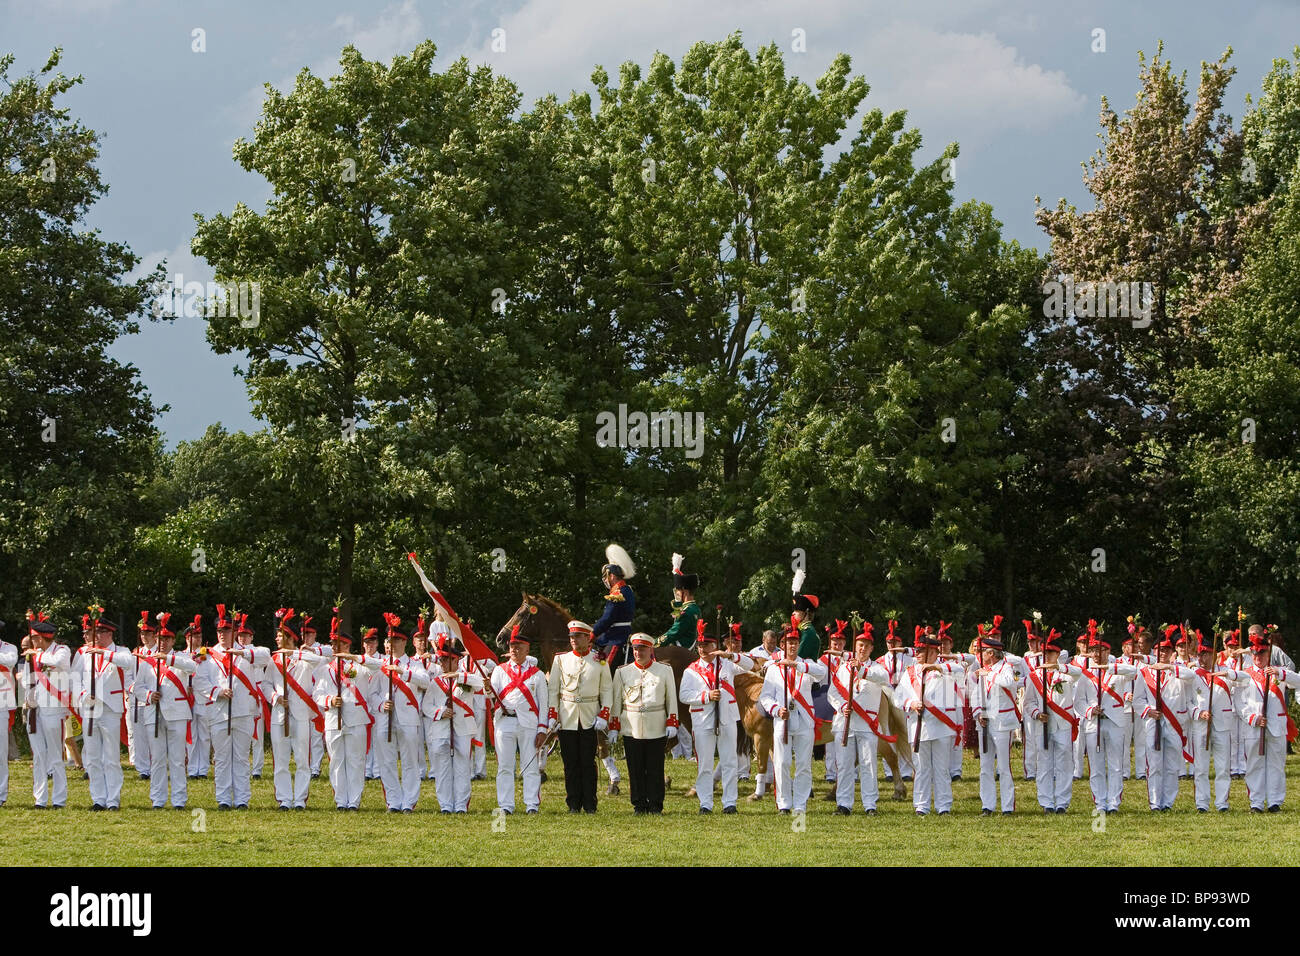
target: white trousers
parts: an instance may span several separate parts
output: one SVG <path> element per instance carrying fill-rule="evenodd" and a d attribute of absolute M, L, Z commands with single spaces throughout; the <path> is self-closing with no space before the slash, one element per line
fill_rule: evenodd
<path fill-rule="evenodd" d="M 931 798 L 940 814 L 953 808 L 953 739 L 949 735 L 936 740 L 920 740 L 920 752 L 914 755 L 917 766 L 917 777 L 911 785 L 911 802 L 919 813 L 930 813 Z"/>
<path fill-rule="evenodd" d="M 1147 747 L 1148 737 L 1146 731 L 1144 719 L 1136 715 L 1133 720 L 1133 763 L 1135 776 L 1139 779 L 1145 779 L 1147 775 Z"/>
<path fill-rule="evenodd" d="M 1149 804 L 1152 809 L 1161 809 L 1173 806 L 1179 787 L 1179 774 L 1184 763 L 1181 740 L 1166 720 L 1145 719 L 1144 735 L 1146 739 L 1145 754 L 1145 766 Z M 1155 750 L 1156 734 L 1163 732 L 1160 751 Z"/>
<path fill-rule="evenodd" d="M 265 735 L 268 731 L 264 726 L 264 716 L 260 713 L 255 717 L 254 736 L 251 742 L 251 773 L 260 776 L 264 768 L 266 748 Z"/>
<path fill-rule="evenodd" d="M 1131 725 L 1121 725 L 1107 717 L 1102 717 L 1101 742 L 1101 752 L 1098 754 L 1096 729 L 1088 730 L 1081 724 L 1079 734 L 1087 750 L 1089 766 L 1089 782 L 1094 805 L 1108 811 L 1118 810 L 1122 799 L 1123 785 L 1128 759 L 1127 740 L 1132 734 Z"/>
<path fill-rule="evenodd" d="M 1286 795 L 1285 756 L 1286 743 L 1285 736 L 1266 735 L 1265 755 L 1261 756 L 1258 751 L 1258 730 L 1247 725 L 1243 733 L 1243 739 L 1246 749 L 1246 763 L 1245 780 L 1252 808 L 1263 808 L 1283 804 Z"/>
<path fill-rule="evenodd" d="M 1209 728 L 1211 746 L 1207 749 L 1205 745 L 1206 721 L 1193 721 L 1192 738 L 1195 743 L 1194 787 L 1197 808 L 1209 808 L 1211 799 L 1210 764 L 1213 758 L 1215 773 L 1213 789 L 1213 800 L 1215 809 L 1227 807 L 1231 779 L 1230 774 L 1231 727 L 1217 715 L 1213 727 Z"/>
<path fill-rule="evenodd" d="M 426 732 L 432 744 L 430 751 L 431 766 L 434 774 L 436 793 L 440 809 L 455 812 L 467 811 L 471 788 L 471 760 L 472 738 L 466 733 L 449 734 L 447 727 L 437 728 L 436 724 L 450 722 L 450 718 L 441 722 L 426 718 Z"/>
<path fill-rule="evenodd" d="M 1247 724 L 1238 716 L 1234 716 L 1230 729 L 1230 745 L 1229 764 L 1231 774 L 1245 774 L 1246 760 L 1245 744 Z"/>
<path fill-rule="evenodd" d="M 98 712 L 93 718 L 93 727 L 91 733 L 84 733 L 82 753 L 84 766 L 89 776 L 89 790 L 93 804 L 109 807 L 120 806 L 123 777 L 120 736 L 121 715 L 103 707 L 97 707 Z M 83 730 L 86 725 L 86 715 L 82 714 Z"/>
<path fill-rule="evenodd" d="M 153 725 L 148 728 L 151 762 L 149 771 L 150 777 L 150 796 L 153 807 L 163 807 L 167 803 L 169 779 L 171 800 L 173 807 L 184 807 L 187 801 L 186 746 L 187 726 L 190 722 L 186 720 L 163 720 L 158 726 L 158 736 L 153 738 Z"/>
<path fill-rule="evenodd" d="M 878 799 L 877 755 L 878 737 L 870 730 L 849 733 L 847 743 L 841 744 L 843 730 L 835 734 L 832 747 L 835 754 L 836 778 L 836 806 L 851 808 L 853 803 L 855 778 L 860 785 L 862 807 L 867 810 L 875 809 Z"/>
<path fill-rule="evenodd" d="M 249 758 L 254 718 L 250 715 L 229 720 L 225 707 L 218 706 L 210 708 L 209 725 L 212 741 L 216 799 L 219 805 L 233 806 L 246 805 L 251 801 L 251 787 Z"/>
<path fill-rule="evenodd" d="M 138 773 L 150 774 L 152 765 L 151 748 L 153 740 L 153 723 L 142 718 L 148 713 L 152 716 L 153 708 L 145 704 L 128 704 L 128 737 L 130 761 Z"/>
<path fill-rule="evenodd" d="M 388 741 L 388 715 L 380 713 L 372 732 L 372 753 L 374 753 L 387 807 L 399 810 L 414 809 L 420 796 L 421 776 L 416 756 L 419 748 L 420 723 L 406 725 L 394 718 L 392 725 L 392 740 Z"/>
<path fill-rule="evenodd" d="M 540 808 L 540 770 L 538 749 L 534 746 L 537 730 L 521 731 L 517 717 L 506 716 L 499 711 L 493 721 L 494 743 L 498 765 L 496 777 L 497 807 L 513 812 L 516 808 L 515 797 L 515 769 L 518 762 L 523 782 L 523 797 L 525 808 L 531 810 Z"/>
<path fill-rule="evenodd" d="M 310 781 L 309 756 L 309 737 L 314 728 L 310 719 L 299 719 L 291 715 L 289 731 L 286 735 L 282 710 L 275 707 L 270 731 L 273 760 L 274 790 L 277 806 L 305 807 L 308 798 Z M 295 768 L 291 773 L 290 766 L 291 759 Z"/>
<path fill-rule="evenodd" d="M 923 814 L 929 812 L 932 798 L 934 809 L 939 812 L 951 811 L 953 798 L 952 791 L 951 764 L 954 752 L 953 738 L 949 736 L 936 739 L 921 741 L 919 752 L 915 754 L 916 771 L 913 786 L 913 800 L 916 811 Z"/>
<path fill-rule="evenodd" d="M 211 737 L 206 705 L 196 703 L 194 707 L 194 718 L 191 729 L 192 742 L 189 746 L 187 772 L 191 776 L 207 776 L 210 767 Z"/>
<path fill-rule="evenodd" d="M 335 795 L 336 807 L 359 807 L 364 787 L 364 767 L 366 755 L 367 726 L 359 725 L 337 730 L 327 729 L 324 733 L 325 744 L 329 757 L 329 779 Z"/>
<path fill-rule="evenodd" d="M 714 806 L 714 765 L 716 756 L 722 791 L 722 802 L 724 807 L 735 806 L 738 798 L 737 728 L 735 722 L 723 720 L 717 733 L 712 727 L 705 731 L 694 731 L 694 748 L 698 762 L 695 787 L 701 808 L 712 810 Z"/>
<path fill-rule="evenodd" d="M 9 781 L 9 754 L 10 726 L 9 722 L 12 711 L 4 707 L 0 712 L 0 719 L 3 723 L 0 727 L 0 767 L 0 805 L 8 799 Z M 26 709 L 19 708 L 14 716 L 15 721 L 25 719 L 27 713 Z"/>
<path fill-rule="evenodd" d="M 1073 780 L 1073 745 L 1070 728 L 1067 726 L 1051 733 L 1049 745 L 1046 750 L 1039 748 L 1035 778 L 1038 801 L 1044 809 L 1068 808 L 1071 799 Z M 1042 722 L 1032 721 L 1035 727 L 1031 727 L 1031 734 L 1042 744 Z"/>
<path fill-rule="evenodd" d="M 839 749 L 838 745 L 829 745 L 825 747 L 824 756 L 824 777 L 826 781 L 834 781 L 838 779 L 838 774 L 839 764 L 838 755 Z M 838 741 L 838 737 L 834 738 Z"/>
<path fill-rule="evenodd" d="M 37 708 L 37 731 L 29 735 L 33 754 L 33 797 L 36 805 L 45 806 L 51 803 L 55 806 L 65 806 L 67 799 L 67 787 L 66 766 L 62 758 L 63 750 L 63 718 L 64 712 L 62 708 Z M 5 775 L 5 789 L 0 795 L 0 800 L 7 796 L 7 753 L 6 760 L 2 771 Z M 3 746 L 7 752 L 7 738 Z M 25 716 L 26 711 L 20 711 L 20 716 Z M 52 771 L 53 779 L 48 778 Z"/>
<path fill-rule="evenodd" d="M 996 731 L 990 726 L 987 731 L 988 743 L 987 753 L 983 748 L 984 732 L 977 722 L 976 741 L 980 759 L 980 794 L 982 809 L 991 810 L 999 809 L 996 802 L 1000 794 L 1000 809 L 1005 812 L 1013 811 L 1015 807 L 1014 784 L 1010 770 L 1010 749 L 1013 730 Z"/>
<path fill-rule="evenodd" d="M 475 714 L 476 724 L 475 739 L 484 743 L 480 746 L 475 745 L 472 749 L 472 776 L 485 776 L 487 743 L 486 728 L 486 704 L 484 696 L 475 696 Z"/>
<path fill-rule="evenodd" d="M 309 732 L 309 750 L 311 775 L 316 775 L 320 773 L 323 758 L 327 749 L 325 745 L 323 732 L 316 730 L 313 725 Z"/>
<path fill-rule="evenodd" d="M 1073 741 L 1073 778 L 1081 778 L 1084 776 L 1084 758 L 1087 747 L 1086 741 L 1081 728 L 1080 732 Z"/>
<path fill-rule="evenodd" d="M 1023 746 L 1024 780 L 1036 779 L 1039 755 L 1042 749 L 1042 727 L 1040 723 L 1025 717 L 1023 722 L 1022 733 Z"/>
<path fill-rule="evenodd" d="M 814 743 L 814 736 L 811 728 L 798 732 L 790 730 L 788 741 L 783 741 L 782 721 L 778 719 L 774 721 L 775 793 L 777 810 L 792 809 L 798 811 L 804 811 L 812 789 L 812 754 Z M 791 766 L 792 758 L 796 768 L 792 781 Z"/>

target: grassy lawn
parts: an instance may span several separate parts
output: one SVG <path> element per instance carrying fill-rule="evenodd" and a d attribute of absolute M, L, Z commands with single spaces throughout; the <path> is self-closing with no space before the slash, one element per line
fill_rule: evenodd
<path fill-rule="evenodd" d="M 791 818 L 776 814 L 771 796 L 759 804 L 744 801 L 753 786 L 742 781 L 739 815 L 698 816 L 698 802 L 684 795 L 695 769 L 692 761 L 668 761 L 674 785 L 662 817 L 633 817 L 627 795 L 604 797 L 603 769 L 598 815 L 567 815 L 557 753 L 537 817 L 517 813 L 494 826 L 494 761 L 489 753 L 487 781 L 475 782 L 469 815 L 438 815 L 428 780 L 416 814 L 386 814 L 378 781 L 368 783 L 360 814 L 341 814 L 334 809 L 325 773 L 314 782 L 307 812 L 279 813 L 274 806 L 268 754 L 265 777 L 254 782 L 251 811 L 217 812 L 211 779 L 190 782 L 189 811 L 149 810 L 148 785 L 127 766 L 121 812 L 90 814 L 87 783 L 73 772 L 67 809 L 57 812 L 30 809 L 30 761 L 12 761 L 9 802 L 0 811 L 6 865 L 538 865 L 862 865 L 866 864 L 1159 866 L 1212 865 L 1225 866 L 1294 865 L 1300 844 L 1296 805 L 1300 801 L 1299 758 L 1288 759 L 1288 801 L 1280 814 L 1250 815 L 1243 781 L 1232 781 L 1231 813 L 1196 813 L 1190 780 L 1184 780 L 1173 812 L 1158 815 L 1147 812 L 1143 782 L 1127 781 L 1121 813 L 1105 818 L 1104 832 L 1095 832 L 1086 780 L 1076 782 L 1070 813 L 1048 817 L 1038 809 L 1032 784 L 1016 779 L 1017 813 L 1010 817 L 980 817 L 976 762 L 966 754 L 965 779 L 956 782 L 953 815 L 917 818 L 910 804 L 890 801 L 883 780 L 878 816 L 836 817 L 817 763 L 805 830 L 795 833 Z"/>

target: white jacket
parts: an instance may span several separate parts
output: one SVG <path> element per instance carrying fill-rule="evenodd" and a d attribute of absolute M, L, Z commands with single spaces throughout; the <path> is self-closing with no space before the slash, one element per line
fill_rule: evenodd
<path fill-rule="evenodd" d="M 835 711 L 832 726 L 837 741 L 842 737 L 846 716 L 842 711 L 851 697 L 853 703 L 848 716 L 850 733 L 874 732 L 879 736 L 879 715 L 882 697 L 890 686 L 888 673 L 882 665 L 875 661 L 860 663 L 855 660 L 846 660 L 839 665 L 831 676 L 828 692 L 828 701 Z"/>
<path fill-rule="evenodd" d="M 826 668 L 820 662 L 797 658 L 793 666 L 784 668 L 770 663 L 766 668 L 759 700 L 760 707 L 774 719 L 774 732 L 777 738 L 785 736 L 785 722 L 776 715 L 782 707 L 787 707 L 789 714 L 790 732 L 815 734 L 816 727 L 813 710 L 813 684 L 827 680 Z"/>
<path fill-rule="evenodd" d="M 958 701 L 957 683 L 965 680 L 965 668 L 961 662 L 936 661 L 939 671 L 924 671 L 919 661 L 911 665 L 904 671 L 897 688 L 895 700 L 905 710 L 912 701 L 923 701 L 921 736 L 922 741 L 950 738 L 956 736 L 961 727 L 963 717 Z"/>
<path fill-rule="evenodd" d="M 719 713 L 723 726 L 732 725 L 741 719 L 735 691 L 735 674 L 751 671 L 755 666 L 752 657 L 740 653 L 735 661 L 723 658 L 714 658 L 718 663 L 717 683 L 716 688 L 720 690 L 720 698 L 716 703 L 708 700 L 709 692 L 715 688 L 713 660 L 707 663 L 697 658 L 683 672 L 678 695 L 680 702 L 688 708 L 694 733 L 714 732 L 714 716 Z"/>
<path fill-rule="evenodd" d="M 1005 657 L 994 662 L 983 675 L 978 673 L 979 668 L 970 668 L 973 689 L 970 700 L 974 719 L 979 720 L 985 717 L 989 718 L 989 727 L 996 732 L 1012 731 L 1023 723 L 1017 696 L 1024 685 L 1024 678 L 1016 662 Z"/>

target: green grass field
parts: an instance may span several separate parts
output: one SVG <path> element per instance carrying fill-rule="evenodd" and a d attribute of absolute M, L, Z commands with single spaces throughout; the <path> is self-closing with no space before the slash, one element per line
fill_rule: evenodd
<path fill-rule="evenodd" d="M 1288 801 L 1280 814 L 1249 815 L 1244 782 L 1233 780 L 1230 813 L 1196 813 L 1190 780 L 1184 780 L 1173 812 L 1159 815 L 1146 811 L 1144 783 L 1127 781 L 1121 813 L 1105 818 L 1104 832 L 1096 832 L 1086 781 L 1075 782 L 1073 806 L 1067 815 L 1045 816 L 1037 806 L 1032 783 L 1016 780 L 1017 812 L 1013 817 L 980 817 L 975 762 L 967 753 L 963 780 L 956 782 L 953 815 L 917 818 L 910 804 L 890 801 L 883 780 L 878 816 L 835 817 L 818 762 L 805 830 L 795 832 L 792 817 L 777 815 L 771 797 L 757 804 L 744 801 L 753 786 L 742 781 L 739 815 L 699 816 L 697 800 L 684 796 L 695 770 L 692 761 L 668 761 L 673 786 L 662 817 L 634 817 L 627 795 L 606 797 L 603 771 L 597 815 L 566 814 L 558 754 L 553 758 L 538 817 L 517 813 L 494 824 L 494 760 L 489 753 L 487 781 L 475 782 L 469 815 L 438 815 L 430 781 L 414 814 L 386 814 L 378 781 L 368 783 L 360 814 L 335 811 L 325 773 L 313 783 L 307 812 L 279 813 L 274 806 L 268 754 L 265 777 L 253 783 L 252 810 L 217 812 L 212 780 L 190 781 L 189 812 L 150 809 L 147 786 L 128 765 L 120 813 L 90 813 L 87 783 L 73 771 L 67 808 L 57 812 L 30 808 L 31 761 L 12 761 L 9 802 L 0 811 L 4 840 L 3 864 L 14 866 L 259 865 L 868 865 L 1258 866 L 1294 864 L 1300 844 L 1296 805 L 1300 802 L 1299 756 L 1288 759 Z"/>

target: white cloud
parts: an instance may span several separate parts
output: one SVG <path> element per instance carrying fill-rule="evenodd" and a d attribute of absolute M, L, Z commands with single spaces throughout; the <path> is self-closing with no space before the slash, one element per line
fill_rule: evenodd
<path fill-rule="evenodd" d="M 1060 116 L 1081 109 L 1086 101 L 1063 73 L 1032 62 L 992 31 L 1013 21 L 1005 5 L 991 2 L 964 8 L 959 22 L 979 25 L 973 29 L 954 28 L 952 12 L 934 4 L 905 8 L 879 0 L 835 0 L 799 9 L 784 0 L 723 0 L 705 5 L 692 0 L 526 0 L 517 11 L 500 19 L 507 40 L 505 52 L 491 51 L 490 27 L 466 53 L 474 63 L 487 62 L 519 83 L 527 103 L 552 90 L 563 98 L 571 89 L 588 90 L 591 70 L 600 63 L 616 78 L 618 65 L 629 59 L 646 66 L 657 49 L 677 58 L 696 40 L 717 40 L 740 28 L 750 49 L 774 40 L 785 53 L 786 67 L 811 85 L 840 51 L 850 54 L 855 72 L 864 75 L 873 88 L 865 106 L 908 110 L 910 122 L 928 133 L 927 142 L 956 140 L 977 144 L 1004 130 L 1042 127 L 1045 115 Z M 807 53 L 791 50 L 791 30 L 806 31 Z"/>

